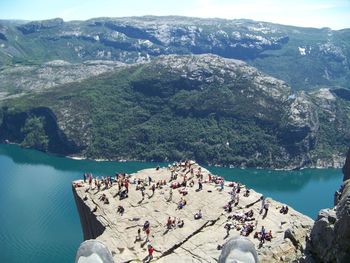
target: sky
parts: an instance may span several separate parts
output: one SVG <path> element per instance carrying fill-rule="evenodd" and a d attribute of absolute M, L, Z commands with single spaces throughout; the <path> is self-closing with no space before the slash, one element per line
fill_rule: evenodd
<path fill-rule="evenodd" d="M 350 28 L 350 0 L 174 0 L 170 1 L 166 0 L 0 0 L 0 19 L 40 20 L 61 17 L 66 21 L 75 20 L 84 20 L 96 17 L 119 17 L 132 16 L 155 15 L 159 16 L 170 15 L 188 16 L 197 17 L 236 19 L 243 18 L 289 25 L 320 28 L 327 27 L 334 29 Z"/>

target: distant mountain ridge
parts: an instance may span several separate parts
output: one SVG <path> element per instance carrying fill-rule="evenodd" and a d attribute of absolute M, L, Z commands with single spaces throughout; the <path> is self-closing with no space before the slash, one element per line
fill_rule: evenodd
<path fill-rule="evenodd" d="M 334 31 L 328 28 L 319 29 L 288 26 L 249 20 L 206 19 L 174 16 L 164 17 L 145 16 L 144 17 L 108 18 L 97 18 L 84 21 L 77 21 L 65 22 L 61 19 L 56 19 L 24 23 L 16 21 L 0 21 L 0 65 L 4 68 L 15 65 L 39 64 L 53 60 L 65 60 L 71 63 L 79 63 L 89 60 L 110 60 L 131 63 L 146 61 L 161 55 L 176 54 L 201 54 L 210 53 L 229 58 L 241 59 L 262 71 L 285 81 L 295 90 L 299 90 L 323 87 L 338 87 L 349 88 L 350 74 L 350 29 Z"/>

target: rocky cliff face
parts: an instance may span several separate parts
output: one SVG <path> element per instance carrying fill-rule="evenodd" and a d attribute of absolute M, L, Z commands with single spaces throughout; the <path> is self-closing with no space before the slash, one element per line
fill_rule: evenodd
<path fill-rule="evenodd" d="M 87 202 L 91 202 L 91 200 L 88 201 L 87 196 L 87 195 L 83 197 L 82 198 L 77 195 L 77 193 L 73 187 L 73 193 L 76 204 L 78 211 L 82 228 L 83 232 L 84 240 L 94 239 L 101 235 L 106 229 L 106 228 L 101 222 L 94 214 L 92 210 L 89 208 L 94 206 L 94 204 L 87 205 L 86 201 Z"/>
<path fill-rule="evenodd" d="M 308 249 L 311 258 L 318 262 L 333 262 L 342 263 L 349 262 L 350 258 L 350 180 L 348 177 L 350 173 L 349 167 L 350 151 L 347 156 L 347 159 L 343 169 L 344 175 L 344 180 L 339 191 L 335 195 L 335 204 L 334 208 L 321 210 L 312 229 L 308 245 Z"/>

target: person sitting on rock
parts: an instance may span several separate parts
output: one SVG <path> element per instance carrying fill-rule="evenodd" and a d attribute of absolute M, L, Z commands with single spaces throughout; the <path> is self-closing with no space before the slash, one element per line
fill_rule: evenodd
<path fill-rule="evenodd" d="M 178 204 L 178 209 L 182 209 L 186 204 L 186 200 L 182 198 L 181 199 Z"/>
<path fill-rule="evenodd" d="M 270 230 L 269 232 L 265 234 L 265 240 L 270 241 L 271 241 L 272 237 L 272 231 Z"/>
<path fill-rule="evenodd" d="M 128 197 L 128 192 L 126 188 L 124 187 L 123 186 L 119 193 L 119 199 L 122 200 Z"/>
<path fill-rule="evenodd" d="M 246 223 L 241 231 L 241 235 L 246 236 L 247 236 L 253 231 L 254 227 L 253 225 L 248 223 L 247 225 Z"/>
<path fill-rule="evenodd" d="M 280 213 L 285 214 L 287 214 L 289 209 L 288 206 L 282 206 L 281 210 L 280 208 Z"/>
<path fill-rule="evenodd" d="M 244 197 L 249 197 L 250 193 L 250 190 L 248 189 L 247 188 L 244 194 Z"/>
<path fill-rule="evenodd" d="M 202 213 L 200 209 L 196 214 L 195 212 L 194 219 L 197 220 L 202 218 Z"/>
<path fill-rule="evenodd" d="M 228 204 L 224 206 L 224 210 L 228 213 L 231 213 L 232 211 L 232 202 L 230 202 L 232 201 L 228 202 Z"/>
<path fill-rule="evenodd" d="M 179 189 L 179 193 L 183 195 L 184 196 L 188 194 L 188 190 L 184 187 L 185 188 Z"/>
<path fill-rule="evenodd" d="M 103 201 L 106 205 L 106 200 L 107 202 L 108 203 L 109 203 L 108 199 L 105 193 L 103 193 L 99 198 L 99 200 Z"/>
<path fill-rule="evenodd" d="M 182 228 L 184 225 L 184 220 L 180 220 L 179 218 L 177 225 L 177 227 Z"/>
<path fill-rule="evenodd" d="M 121 216 L 122 216 L 125 211 L 124 207 L 120 205 L 119 204 L 117 211 Z"/>
<path fill-rule="evenodd" d="M 143 231 L 144 231 L 148 228 L 150 227 L 150 222 L 147 220 L 146 220 L 143 226 Z"/>

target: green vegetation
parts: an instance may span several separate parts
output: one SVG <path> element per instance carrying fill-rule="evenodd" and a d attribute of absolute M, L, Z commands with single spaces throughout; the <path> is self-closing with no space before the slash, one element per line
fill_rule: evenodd
<path fill-rule="evenodd" d="M 48 137 L 45 132 L 44 127 L 44 119 L 38 117 L 32 116 L 28 118 L 27 118 L 23 127 L 22 132 L 24 135 L 24 139 L 21 143 L 21 146 L 33 148 L 44 151 L 47 151 L 48 147 Z"/>
<path fill-rule="evenodd" d="M 253 75 L 246 75 L 240 68 L 235 71 L 235 79 L 227 75 L 223 82 L 214 81 L 210 82 L 182 77 L 182 70 L 176 71 L 163 66 L 162 58 L 152 63 L 137 65 L 112 73 L 108 73 L 85 81 L 68 84 L 45 92 L 12 99 L 6 102 L 9 112 L 27 112 L 38 107 L 45 107 L 51 109 L 57 117 L 59 122 L 64 124 L 64 131 L 69 139 L 81 146 L 79 153 L 91 158 L 98 158 L 138 160 L 168 161 L 191 158 L 203 163 L 258 167 L 274 167 L 278 168 L 298 166 L 304 158 L 314 163 L 317 159 L 327 159 L 345 152 L 345 148 L 350 140 L 349 130 L 350 124 L 349 118 L 350 106 L 349 102 L 338 99 L 332 112 L 326 111 L 321 107 L 317 108 L 318 123 L 310 124 L 307 118 L 298 126 L 289 122 L 289 109 L 293 100 L 286 101 L 261 90 L 254 80 Z M 25 122 L 23 131 L 26 135 L 22 145 L 38 148 L 44 150 L 55 142 L 48 141 L 43 128 L 43 119 L 32 117 Z M 289 90 L 276 82 L 274 89 L 287 97 Z M 309 125 L 320 125 L 313 138 L 310 134 Z M 329 125 L 329 117 L 335 112 L 334 125 Z M 221 64 L 215 64 L 215 70 L 220 71 Z M 315 96 L 313 103 L 317 105 L 319 101 Z M 244 81 L 240 76 L 245 75 Z M 184 58 L 178 57 L 178 61 Z M 186 64 L 185 60 L 180 63 Z"/>

